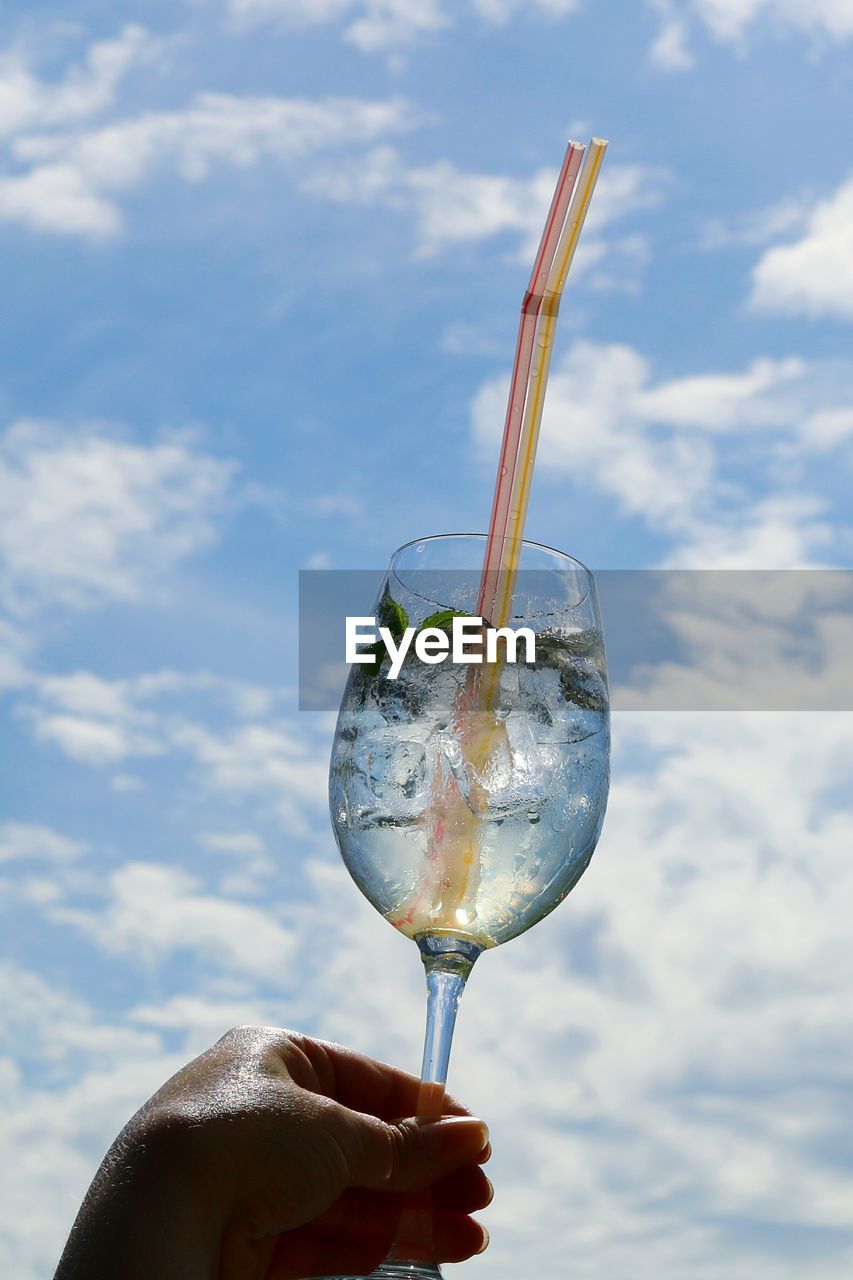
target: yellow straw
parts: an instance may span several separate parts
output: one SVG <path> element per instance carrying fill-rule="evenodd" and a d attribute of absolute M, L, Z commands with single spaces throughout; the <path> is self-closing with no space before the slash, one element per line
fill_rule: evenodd
<path fill-rule="evenodd" d="M 570 207 L 544 290 L 535 342 L 536 346 L 530 378 L 507 518 L 506 532 L 497 573 L 496 608 L 492 623 L 496 627 L 506 626 L 510 620 L 517 573 L 523 547 L 523 535 L 532 483 L 534 465 L 561 297 L 583 227 L 607 146 L 607 140 L 593 137 L 587 150 L 585 162 Z M 500 663 L 495 663 L 484 675 L 481 696 L 486 707 L 492 707 L 500 677 Z M 478 754 L 485 757 L 489 750 L 488 743 L 482 743 Z"/>
<path fill-rule="evenodd" d="M 531 375 L 507 525 L 507 533 L 501 560 L 503 592 L 493 624 L 500 627 L 507 625 L 511 611 L 515 577 L 519 564 L 537 446 L 560 300 L 583 226 L 607 146 L 607 140 L 593 138 L 588 149 L 586 159 L 544 290 L 533 368 Z"/>
<path fill-rule="evenodd" d="M 560 299 L 582 229 L 608 142 L 595 138 L 591 142 L 544 289 L 536 337 L 536 351 L 530 378 L 497 580 L 504 591 L 495 616 L 489 619 L 493 626 L 506 626 L 511 611 L 515 579 L 521 554 L 523 534 Z M 427 927 L 444 932 L 466 927 L 467 911 L 461 905 L 476 889 L 480 828 L 479 818 L 454 786 L 438 810 L 441 833 L 436 840 L 434 882 L 415 893 L 406 916 L 393 922 L 413 935 Z M 463 715 L 464 753 L 478 771 L 494 750 L 499 733 L 506 733 L 505 724 L 495 722 L 492 712 L 502 664 L 499 659 L 491 665 L 479 687 L 479 714 L 472 707 Z"/>

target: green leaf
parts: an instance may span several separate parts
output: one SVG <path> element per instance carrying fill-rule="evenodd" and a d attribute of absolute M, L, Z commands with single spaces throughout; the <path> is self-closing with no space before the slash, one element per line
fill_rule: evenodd
<path fill-rule="evenodd" d="M 395 641 L 399 641 L 410 624 L 406 610 L 392 598 L 390 594 L 386 592 L 379 604 L 378 615 L 378 623 L 390 632 Z"/>
<path fill-rule="evenodd" d="M 372 655 L 374 659 L 372 663 L 362 663 L 358 664 L 358 670 L 365 676 L 369 678 L 375 676 L 379 671 L 383 661 L 386 656 L 386 648 L 384 642 L 380 639 L 359 652 Z"/>
<path fill-rule="evenodd" d="M 424 619 L 419 626 L 419 630 L 430 628 L 446 629 L 452 625 L 453 618 L 458 617 L 472 617 L 473 615 L 460 611 L 451 609 L 446 609 L 437 612 Z"/>

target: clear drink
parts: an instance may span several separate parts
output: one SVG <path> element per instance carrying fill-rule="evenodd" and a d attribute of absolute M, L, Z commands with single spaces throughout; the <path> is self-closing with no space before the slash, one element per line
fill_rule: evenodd
<path fill-rule="evenodd" d="M 477 668 L 449 662 L 427 667 L 410 653 L 396 681 L 365 667 L 352 668 L 339 715 L 330 771 L 330 799 L 333 824 L 344 861 L 362 892 L 390 922 L 410 937 L 453 935 L 490 948 L 527 930 L 562 901 L 586 869 L 596 844 L 605 812 L 609 778 L 609 717 L 605 662 L 599 629 L 560 627 L 540 631 L 536 639 L 536 661 Z M 471 700 L 471 689 L 495 671 L 493 696 Z"/>

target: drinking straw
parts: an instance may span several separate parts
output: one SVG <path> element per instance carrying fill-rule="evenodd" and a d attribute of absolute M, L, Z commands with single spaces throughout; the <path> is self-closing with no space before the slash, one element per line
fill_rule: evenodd
<path fill-rule="evenodd" d="M 506 424 L 511 425 L 514 399 L 525 404 L 515 463 L 510 474 L 507 455 L 512 451 L 506 430 L 495 495 L 504 484 L 510 486 L 506 526 L 501 534 L 499 522 L 490 530 L 479 600 L 494 604 L 490 619 L 493 626 L 505 626 L 511 613 L 515 581 L 522 548 L 523 535 L 560 300 L 607 147 L 607 141 L 594 137 L 587 151 L 585 163 L 551 259 L 542 296 L 536 306 L 535 354 L 525 397 L 515 385 L 511 390 Z M 453 788 L 436 827 L 434 853 L 443 873 L 443 900 L 445 908 L 460 910 L 477 873 L 480 830 L 477 816 Z M 494 702 L 500 682 L 500 659 L 482 671 L 482 682 L 475 667 L 454 721 L 462 739 L 463 753 L 478 775 L 506 732 L 506 725 L 494 719 Z M 533 281 L 550 250 L 548 225 L 540 251 Z M 497 569 L 489 569 L 488 556 L 491 544 L 500 551 Z M 571 159 L 568 155 L 564 168 L 570 168 Z"/>
<path fill-rule="evenodd" d="M 606 150 L 607 140 L 592 138 L 583 169 L 548 276 L 540 309 L 541 316 L 536 337 L 536 348 L 526 401 L 517 461 L 512 481 L 506 533 L 502 541 L 499 569 L 500 589 L 492 621 L 495 626 L 505 626 L 511 613 L 515 577 L 520 559 L 534 466 L 560 301 L 567 275 L 571 266 Z"/>
<path fill-rule="evenodd" d="M 576 143 L 569 144 L 523 306 L 479 599 L 479 613 L 495 626 L 505 626 L 510 614 L 519 560 L 560 300 L 608 143 L 595 137 L 590 144 L 577 189 L 571 195 L 584 147 Z M 461 915 L 463 902 L 474 892 L 478 869 L 480 830 L 479 804 L 470 805 L 459 791 L 454 779 L 448 778 L 434 803 L 430 882 L 416 889 L 394 923 L 413 931 L 434 926 L 430 911 L 439 908 L 445 918 Z M 453 725 L 462 738 L 463 754 L 478 774 L 506 732 L 505 723 L 494 720 L 493 707 L 502 664 L 498 661 L 489 666 L 482 683 L 471 668 L 467 687 L 457 706 Z"/>
<path fill-rule="evenodd" d="M 498 571 L 503 549 L 523 419 L 523 412 L 532 359 L 534 336 L 545 284 L 548 279 L 585 149 L 584 144 L 569 140 L 522 305 L 501 449 L 494 494 L 477 611 L 480 616 L 492 617 L 498 586 Z"/>

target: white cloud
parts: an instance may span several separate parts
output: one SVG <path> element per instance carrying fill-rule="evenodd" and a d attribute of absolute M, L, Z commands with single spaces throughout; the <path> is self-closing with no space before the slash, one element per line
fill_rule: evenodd
<path fill-rule="evenodd" d="M 691 20 L 699 20 L 718 42 L 742 48 L 751 30 L 764 28 L 772 32 L 784 33 L 793 30 L 816 37 L 827 37 L 840 43 L 853 35 L 853 10 L 848 0 L 814 0 L 806 5 L 794 0 L 649 0 L 651 7 L 661 15 L 661 29 L 651 49 L 652 60 L 664 70 L 674 70 L 689 65 L 691 56 L 686 48 L 685 37 Z"/>
<path fill-rule="evenodd" d="M 853 762 L 853 716 L 684 715 L 620 716 L 613 793 L 600 850 L 570 900 L 528 935 L 481 958 L 462 1004 L 450 1086 L 491 1124 L 497 1197 L 486 1218 L 493 1237 L 489 1267 L 496 1280 L 512 1280 L 525 1257 L 542 1275 L 559 1275 L 568 1251 L 579 1280 L 628 1274 L 639 1253 L 659 1280 L 719 1280 L 721 1261 L 732 1280 L 797 1280 L 804 1257 L 789 1258 L 788 1232 L 799 1231 L 813 1240 L 822 1280 L 847 1280 L 851 1179 L 844 1159 L 845 1065 L 853 1048 L 846 1010 L 853 971 L 848 939 L 853 825 L 844 790 Z M 19 1011 L 7 1041 L 39 1062 L 49 1044 L 62 1087 L 24 1083 L 16 1063 L 4 1075 L 2 1139 L 20 1191 L 6 1179 L 9 1259 L 23 1280 L 45 1273 L 102 1148 L 135 1106 L 194 1049 L 241 1020 L 288 1022 L 415 1068 L 422 1022 L 423 976 L 415 949 L 380 921 L 334 861 L 309 861 L 310 893 L 293 903 L 285 939 L 268 911 L 247 915 L 172 868 L 132 863 L 110 878 L 104 912 L 84 912 L 74 921 L 112 957 L 158 965 L 186 947 L 208 963 L 202 982 L 193 987 L 182 965 L 158 999 L 133 999 L 127 1013 L 100 1018 L 41 983 L 15 978 L 4 1012 Z M 185 1038 L 185 1052 L 164 1054 L 160 1034 Z"/>
<path fill-rule="evenodd" d="M 160 54 L 164 43 L 139 26 L 127 25 L 116 38 L 93 43 L 86 52 L 83 66 L 73 66 L 56 83 L 39 79 L 18 50 L 0 52 L 0 139 L 5 138 L 14 152 L 17 138 L 32 131 L 65 130 L 87 121 L 113 106 L 122 79 L 134 68 L 152 63 Z M 5 174 L 0 170 L 0 221 L 22 222 L 36 230 L 105 236 L 114 232 L 120 224 L 116 208 L 97 191 L 74 164 L 61 162 L 29 170 L 13 161 Z"/>
<path fill-rule="evenodd" d="M 126 719 L 131 712 L 129 697 L 130 688 L 128 682 L 111 681 L 84 670 L 65 676 L 45 676 L 40 683 L 40 692 L 44 698 L 57 704 L 69 712 L 95 715 L 116 719 Z"/>
<path fill-rule="evenodd" d="M 667 71 L 676 71 L 687 70 L 694 66 L 695 60 L 687 48 L 685 25 L 676 19 L 668 19 L 662 26 L 650 49 L 650 59 L 655 65 Z"/>
<path fill-rule="evenodd" d="M 32 643 L 32 637 L 24 632 L 19 625 L 14 624 L 0 615 L 0 693 L 19 686 L 27 681 L 26 662 Z"/>
<path fill-rule="evenodd" d="M 753 246 L 764 246 L 779 237 L 802 229 L 808 217 L 810 205 L 806 198 L 787 198 L 729 223 L 718 220 L 708 220 L 703 226 L 698 247 L 704 251 L 713 251 L 740 245 Z"/>
<path fill-rule="evenodd" d="M 328 746 L 324 739 L 322 746 L 306 745 L 306 730 L 298 732 L 296 724 L 284 722 L 248 724 L 229 733 L 211 731 L 201 726 L 187 724 L 176 728 L 173 740 L 201 766 L 203 782 L 217 793 L 236 798 L 260 797 L 294 836 L 304 837 L 312 833 L 314 819 L 327 811 Z"/>
<path fill-rule="evenodd" d="M 180 671 L 172 669 L 163 669 L 134 676 L 127 684 L 133 698 L 142 701 L 203 693 L 223 705 L 229 713 L 239 718 L 261 717 L 270 713 L 280 700 L 289 696 L 289 691 L 283 687 L 261 685 L 244 680 L 226 677 L 210 671 Z"/>
<path fill-rule="evenodd" d="M 804 420 L 802 428 L 802 436 L 815 450 L 829 450 L 841 444 L 853 436 L 853 406 L 819 409 Z"/>
<path fill-rule="evenodd" d="M 796 420 L 792 421 L 791 386 L 802 380 L 807 366 L 802 359 L 791 357 L 783 360 L 757 359 L 744 372 L 732 374 L 707 374 L 677 379 L 637 392 L 636 410 L 645 420 L 672 425 L 694 426 L 715 433 L 751 427 L 797 427 Z"/>
<path fill-rule="evenodd" d="M 364 50 L 372 52 L 410 43 L 415 38 L 442 30 L 450 24 L 437 0 L 366 0 L 363 13 L 351 23 L 346 32 L 347 38 L 354 44 Z"/>
<path fill-rule="evenodd" d="M 0 52 L 0 138 L 27 130 L 59 126 L 66 128 L 72 123 L 90 118 L 113 104 L 120 81 L 134 68 L 151 63 L 162 49 L 162 42 L 138 25 L 127 25 L 116 38 L 93 43 L 86 52 L 83 65 L 71 68 L 60 82 L 52 83 L 39 79 L 18 51 L 8 49 Z"/>
<path fill-rule="evenodd" d="M 69 989 L 52 985 L 34 972 L 18 969 L 12 962 L 4 961 L 0 966 L 0 1039 L 4 1045 L 16 1045 L 19 1061 L 36 1063 L 40 1073 L 53 1081 L 74 1075 L 74 1056 L 82 1052 L 102 1055 L 113 1063 L 131 1051 L 155 1048 L 156 1042 L 153 1037 L 113 1024 L 101 1025 L 89 1006 Z M 71 1114 L 65 1118 L 72 1127 L 76 1118 Z"/>
<path fill-rule="evenodd" d="M 212 163 L 226 163 L 245 169 L 268 157 L 288 162 L 325 148 L 368 142 L 384 133 L 397 131 L 408 122 L 408 110 L 401 101 L 379 102 L 332 98 L 321 100 L 244 97 L 208 92 L 199 94 L 186 110 L 171 112 L 153 112 L 87 132 L 20 137 L 13 146 L 18 159 L 42 163 L 69 160 L 96 185 L 119 189 L 138 183 L 149 168 L 163 160 L 171 160 L 184 178 L 192 182 L 206 176 Z"/>
<path fill-rule="evenodd" d="M 183 559 L 211 543 L 216 537 L 216 518 L 223 510 L 235 466 L 201 451 L 185 438 L 165 439 L 146 446 L 91 428 L 69 433 L 48 424 L 19 421 L 0 436 L 0 575 L 7 606 L 28 607 L 38 602 L 83 606 L 102 600 L 132 600 Z"/>
<path fill-rule="evenodd" d="M 853 317 L 853 181 L 848 181 L 833 195 L 819 202 L 813 209 L 802 237 L 793 243 L 777 245 L 766 250 L 753 270 L 751 304 L 763 310 L 814 316 L 837 316 L 847 320 Z"/>
<path fill-rule="evenodd" d="M 218 164 L 244 170 L 269 160 L 287 165 L 322 150 L 360 146 L 409 127 L 410 110 L 400 101 L 378 102 L 332 98 L 317 100 L 238 96 L 207 92 L 198 94 L 190 105 L 180 110 L 150 112 L 88 130 L 21 133 L 10 142 L 14 164 L 0 179 L 0 218 L 20 222 L 36 230 L 103 237 L 119 231 L 122 213 L 116 198 L 163 172 L 175 172 L 185 182 L 199 182 Z"/>
<path fill-rule="evenodd" d="M 665 559 L 669 566 L 738 570 L 759 567 L 784 569 L 820 563 L 825 553 L 830 554 L 835 534 L 824 500 L 813 496 L 791 494 L 772 497 L 750 504 L 747 510 L 720 517 L 698 520 L 687 539 Z"/>
<path fill-rule="evenodd" d="M 441 335 L 438 342 L 439 348 L 444 352 L 468 357 L 476 355 L 486 356 L 492 358 L 505 355 L 505 341 L 495 327 L 486 324 L 461 321 L 451 321 Z"/>
<path fill-rule="evenodd" d="M 795 491 L 763 494 L 744 486 L 740 458 L 751 464 L 760 448 L 767 470 L 780 463 L 797 468 L 809 454 L 851 441 L 853 388 L 847 375 L 831 367 L 811 366 L 797 358 L 755 361 L 746 370 L 733 374 L 718 373 L 653 382 L 648 362 L 631 347 L 577 342 L 555 368 L 549 382 L 538 460 L 539 471 L 581 476 L 616 498 L 625 514 L 639 517 L 674 540 L 672 562 L 700 567 L 792 567 L 810 562 L 829 547 L 832 532 L 821 500 Z M 506 379 L 488 380 L 475 399 L 472 412 L 474 439 L 484 455 L 492 458 L 505 407 Z"/>
<path fill-rule="evenodd" d="M 93 190 L 85 176 L 69 164 L 54 164 L 35 169 L 20 176 L 0 177 L 0 220 L 23 224 L 36 231 L 68 233 L 99 237 L 114 234 L 120 228 L 120 217 L 116 206 Z"/>
<path fill-rule="evenodd" d="M 438 0 L 229 0 L 229 11 L 241 23 L 270 21 L 287 26 L 337 22 L 348 19 L 344 32 L 346 40 L 367 52 L 383 51 L 407 45 L 418 38 L 443 29 L 450 24 Z"/>
<path fill-rule="evenodd" d="M 615 706 L 637 710 L 799 710 L 832 712 L 853 708 L 853 665 L 850 660 L 853 619 L 853 573 L 844 570 L 804 572 L 670 572 L 644 575 L 643 603 L 658 628 L 653 649 L 634 645 L 629 669 L 611 670 Z M 733 570 L 744 570 L 761 557 L 749 542 L 756 526 L 768 526 L 775 515 L 773 500 L 763 503 L 744 533 L 744 540 L 727 548 Z M 620 591 L 633 584 L 618 576 L 603 582 L 606 605 L 618 609 Z M 776 515 L 784 533 L 792 515 L 784 511 Z M 710 550 L 715 560 L 727 558 L 713 545 Z"/>
<path fill-rule="evenodd" d="M 264 843 L 254 831 L 224 831 L 220 832 L 203 832 L 197 837 L 199 845 L 215 854 L 226 866 L 225 873 L 217 879 L 219 893 L 225 897 L 257 897 L 276 870 L 275 862 L 268 856 Z"/>
<path fill-rule="evenodd" d="M 365 515 L 365 506 L 363 500 L 351 491 L 346 490 L 338 492 L 331 492 L 320 495 L 310 503 L 311 509 L 318 515 L 324 517 L 343 517 L 353 519 L 357 519 Z"/>
<path fill-rule="evenodd" d="M 332 557 L 327 551 L 318 550 L 308 555 L 305 564 L 305 568 L 311 570 L 329 570 L 332 566 Z"/>
<path fill-rule="evenodd" d="M 312 193 L 345 204 L 379 205 L 412 211 L 421 255 L 429 256 L 461 244 L 476 242 L 496 236 L 514 236 L 518 242 L 518 258 L 528 264 L 538 244 L 558 173 L 544 168 L 529 177 L 517 178 L 506 175 L 465 173 L 446 160 L 424 167 L 409 167 L 390 147 L 378 147 L 354 163 L 315 168 L 303 183 Z M 574 269 L 575 276 L 606 257 L 611 265 L 615 254 L 626 267 L 628 283 L 645 263 L 646 249 L 644 237 L 602 237 L 614 224 L 661 202 L 666 173 L 651 166 L 606 164 L 598 183 Z"/>
<path fill-rule="evenodd" d="M 29 673 L 18 695 L 17 712 L 38 740 L 58 748 L 72 761 L 102 769 L 134 759 L 140 767 L 148 757 L 169 757 L 173 770 L 192 769 L 183 786 L 185 795 L 214 795 L 231 807 L 251 801 L 253 815 L 271 818 L 292 836 L 304 838 L 314 833 L 316 817 L 327 812 L 328 722 L 314 717 L 309 721 L 282 714 L 282 707 L 292 705 L 292 694 L 285 690 L 262 688 L 205 672 L 183 673 L 168 670 L 109 680 L 83 670 L 60 675 Z M 237 841 L 244 852 L 254 854 L 247 867 L 252 876 L 265 875 L 269 868 L 257 836 L 242 831 Z M 209 848 L 228 849 L 238 837 L 208 831 L 201 840 Z M 128 790 L 125 775 L 119 774 L 118 789 Z M 131 777 L 130 787 L 144 786 L 143 780 Z"/>
<path fill-rule="evenodd" d="M 75 926 L 109 954 L 138 956 L 150 962 L 187 951 L 226 971 L 232 965 L 240 972 L 264 976 L 280 972 L 293 960 L 294 938 L 270 913 L 250 905 L 238 903 L 201 891 L 197 880 L 179 869 L 154 863 L 128 862 L 109 877 L 107 909 L 100 911 L 67 907 L 52 908 L 52 919 Z"/>
<path fill-rule="evenodd" d="M 289 167 L 300 161 L 299 185 L 314 194 L 343 203 L 380 204 L 412 212 L 421 253 L 429 255 L 459 244 L 508 233 L 521 237 L 519 256 L 527 261 L 535 250 L 557 173 L 546 168 L 528 178 L 463 172 L 448 162 L 409 167 L 382 141 L 412 127 L 416 119 L 405 102 L 328 98 L 320 100 L 248 97 L 206 92 L 179 110 L 150 111 L 92 128 L 67 128 L 69 117 L 21 114 L 19 126 L 10 126 L 10 162 L 0 174 L 0 219 L 20 223 L 36 231 L 104 238 L 120 232 L 123 220 L 122 200 L 136 187 L 169 173 L 186 182 L 201 182 L 216 167 L 247 169 L 269 161 Z M 578 273 L 607 258 L 611 271 L 598 282 L 602 288 L 631 287 L 649 252 L 643 235 L 611 236 L 605 248 L 599 233 L 616 221 L 659 202 L 665 174 L 649 166 L 605 165 L 575 269 Z M 419 30 L 431 24 L 432 0 L 413 6 L 410 0 L 377 0 L 351 26 L 352 37 L 371 47 L 398 42 L 401 30 Z M 291 20 L 329 21 L 342 15 L 348 6 L 242 2 L 241 16 L 277 13 Z M 542 0 L 541 8 L 555 15 L 572 7 L 555 0 Z M 329 151 L 344 151 L 330 164 L 312 160 Z"/>
<path fill-rule="evenodd" d="M 203 994 L 182 994 L 173 996 L 161 1002 L 141 1004 L 128 1011 L 128 1020 L 134 1024 L 181 1032 L 199 1053 L 206 1048 L 231 1027 L 247 1023 L 258 1025 L 278 1025 L 281 1011 L 272 1000 L 262 1000 L 249 994 L 249 990 L 230 993 L 219 992 L 212 984 L 211 989 Z"/>
<path fill-rule="evenodd" d="M 199 835 L 199 842 L 207 848 L 228 855 L 235 855 L 239 857 L 261 854 L 264 847 L 262 842 L 256 834 L 251 832 L 206 832 Z"/>
<path fill-rule="evenodd" d="M 853 36 L 853 7 L 848 0 L 814 0 L 810 3 L 802 3 L 798 0 L 646 0 L 660 18 L 659 30 L 649 49 L 649 58 L 653 65 L 666 72 L 686 70 L 694 65 L 695 57 L 688 44 L 691 26 L 701 24 L 718 43 L 730 45 L 740 52 L 744 50 L 751 34 L 766 31 L 784 36 L 793 31 L 811 37 L 814 42 L 830 40 L 841 43 Z"/>
<path fill-rule="evenodd" d="M 530 4 L 522 0 L 472 0 L 475 11 L 484 18 L 493 22 L 504 23 L 519 13 L 526 15 L 538 9 L 545 15 L 554 18 L 562 17 L 578 10 L 581 6 L 581 0 L 530 0 Z"/>
<path fill-rule="evenodd" d="M 128 732 L 116 724 L 77 716 L 47 715 L 38 717 L 36 724 L 37 736 L 43 741 L 55 744 L 72 760 L 94 765 L 109 765 L 117 763 L 131 755 L 157 755 L 162 749 L 155 740 L 145 735 Z"/>
<path fill-rule="evenodd" d="M 181 1064 L 178 1055 L 163 1053 L 159 1035 L 147 1027 L 127 1025 L 121 1016 L 99 1014 L 68 987 L 50 982 L 33 972 L 8 963 L 0 965 L 0 1039 L 6 1055 L 0 1059 L 0 1145 L 7 1157 L 0 1164 L 0 1201 L 4 1205 L 0 1255 L 5 1273 L 28 1280 L 53 1273 L 66 1236 L 86 1188 L 107 1145 L 141 1102 Z"/>
<path fill-rule="evenodd" d="M 468 174 L 460 171 L 447 161 L 410 173 L 405 178 L 414 198 L 422 246 L 425 252 L 434 252 L 453 244 L 475 241 L 507 232 L 523 233 L 525 240 L 541 231 L 542 213 L 553 191 L 555 174 L 550 170 L 543 170 L 529 179 L 518 179 L 501 175 Z"/>
<path fill-rule="evenodd" d="M 842 1104 L 834 1090 L 850 1029 L 837 1033 L 830 1010 L 844 1004 L 851 975 L 843 920 L 850 879 L 836 842 L 852 821 L 814 805 L 814 796 L 846 775 L 853 747 L 851 718 L 683 716 L 621 717 L 616 732 L 622 748 L 602 844 L 585 879 L 557 914 L 508 951 L 481 959 L 462 1010 L 453 1085 L 491 1120 L 495 1154 L 489 1173 L 498 1184 L 492 1240 L 504 1242 L 494 1272 L 505 1276 L 541 1233 L 556 1232 L 579 1277 L 626 1274 L 638 1250 L 657 1276 L 718 1276 L 713 1260 L 725 1259 L 726 1274 L 767 1276 L 794 1277 L 781 1246 L 754 1253 L 749 1235 L 763 1222 L 842 1230 L 849 1251 L 849 1170 L 822 1145 Z M 559 1274 L 557 1252 L 538 1257 L 541 1274 Z M 695 1267 L 697 1241 L 710 1265 Z M 829 1257 L 826 1275 L 845 1274 Z M 525 1098 L 522 1124 L 515 1100 Z"/>
<path fill-rule="evenodd" d="M 120 772 L 112 776 L 110 780 L 110 785 L 112 790 L 118 793 L 123 793 L 138 792 L 145 789 L 145 785 L 141 779 L 132 774 Z"/>
<path fill-rule="evenodd" d="M 462 1005 L 450 1087 L 490 1123 L 495 1154 L 489 1169 L 499 1191 L 486 1219 L 493 1235 L 489 1271 L 501 1280 L 518 1275 L 519 1259 L 535 1257 L 537 1274 L 558 1275 L 568 1249 L 578 1276 L 624 1275 L 641 1249 L 645 1265 L 665 1280 L 691 1275 L 717 1280 L 720 1260 L 740 1280 L 759 1273 L 770 1280 L 796 1280 L 803 1258 L 790 1266 L 784 1243 L 753 1243 L 767 1223 L 798 1227 L 830 1242 L 840 1230 L 848 1257 L 850 1172 L 828 1141 L 844 1110 L 844 1065 L 851 1047 L 849 1021 L 842 1015 L 853 974 L 847 941 L 853 819 L 842 793 L 853 761 L 853 716 L 620 716 L 613 793 L 601 847 L 571 899 L 528 935 L 481 958 Z M 422 1004 L 420 967 L 414 953 L 380 923 L 335 866 L 323 859 L 310 866 L 315 892 L 302 906 L 301 925 L 308 937 L 326 936 L 334 920 L 334 942 L 303 973 L 300 1012 L 318 1031 L 414 1067 Z M 847 1272 L 831 1255 L 820 1273 L 841 1280 Z M 698 1245 L 709 1266 L 694 1267 Z"/>
<path fill-rule="evenodd" d="M 28 694 L 20 705 L 20 713 L 32 726 L 37 739 L 58 748 L 72 760 L 97 767 L 115 765 L 130 757 L 146 757 L 161 754 L 166 750 L 164 727 L 158 714 L 148 706 L 140 695 L 138 683 L 130 680 L 107 680 L 84 670 L 65 675 L 30 676 Z M 117 789 L 127 789 L 125 784 L 119 783 Z"/>
<path fill-rule="evenodd" d="M 343 30 L 345 39 L 364 51 L 370 53 L 400 50 L 417 40 L 451 27 L 458 14 L 451 15 L 439 0 L 228 0 L 228 11 L 239 24 L 270 22 L 286 27 L 326 23 L 346 23 Z M 472 11 L 487 22 L 502 24 L 519 15 L 527 16 L 535 12 L 553 20 L 564 17 L 580 8 L 581 0 L 499 0 L 471 0 Z"/>
<path fill-rule="evenodd" d="M 796 0 L 692 0 L 691 9 L 701 17 L 716 38 L 724 42 L 737 42 L 743 37 L 749 27 L 762 20 L 774 26 L 789 26 L 808 32 L 822 32 L 840 41 L 853 35 L 853 10 L 848 0 L 813 0 L 805 5 Z"/>
<path fill-rule="evenodd" d="M 39 824 L 8 822 L 0 825 L 0 862 L 19 861 L 27 862 L 48 861 L 64 862 L 81 857 L 87 848 L 84 842 L 72 839 L 48 827 Z"/>
<path fill-rule="evenodd" d="M 60 748 L 70 759 L 97 767 L 115 765 L 133 757 L 139 760 L 179 750 L 207 730 L 195 723 L 193 716 L 207 715 L 219 725 L 249 722 L 258 728 L 258 719 L 270 715 L 281 700 L 290 701 L 286 691 L 263 687 L 204 672 L 180 672 L 168 669 L 122 678 L 106 679 L 83 669 L 60 675 L 29 671 L 19 687 L 18 713 L 32 726 L 37 739 Z M 144 784 L 140 779 L 120 774 L 110 784 L 118 790 L 140 789 Z"/>

